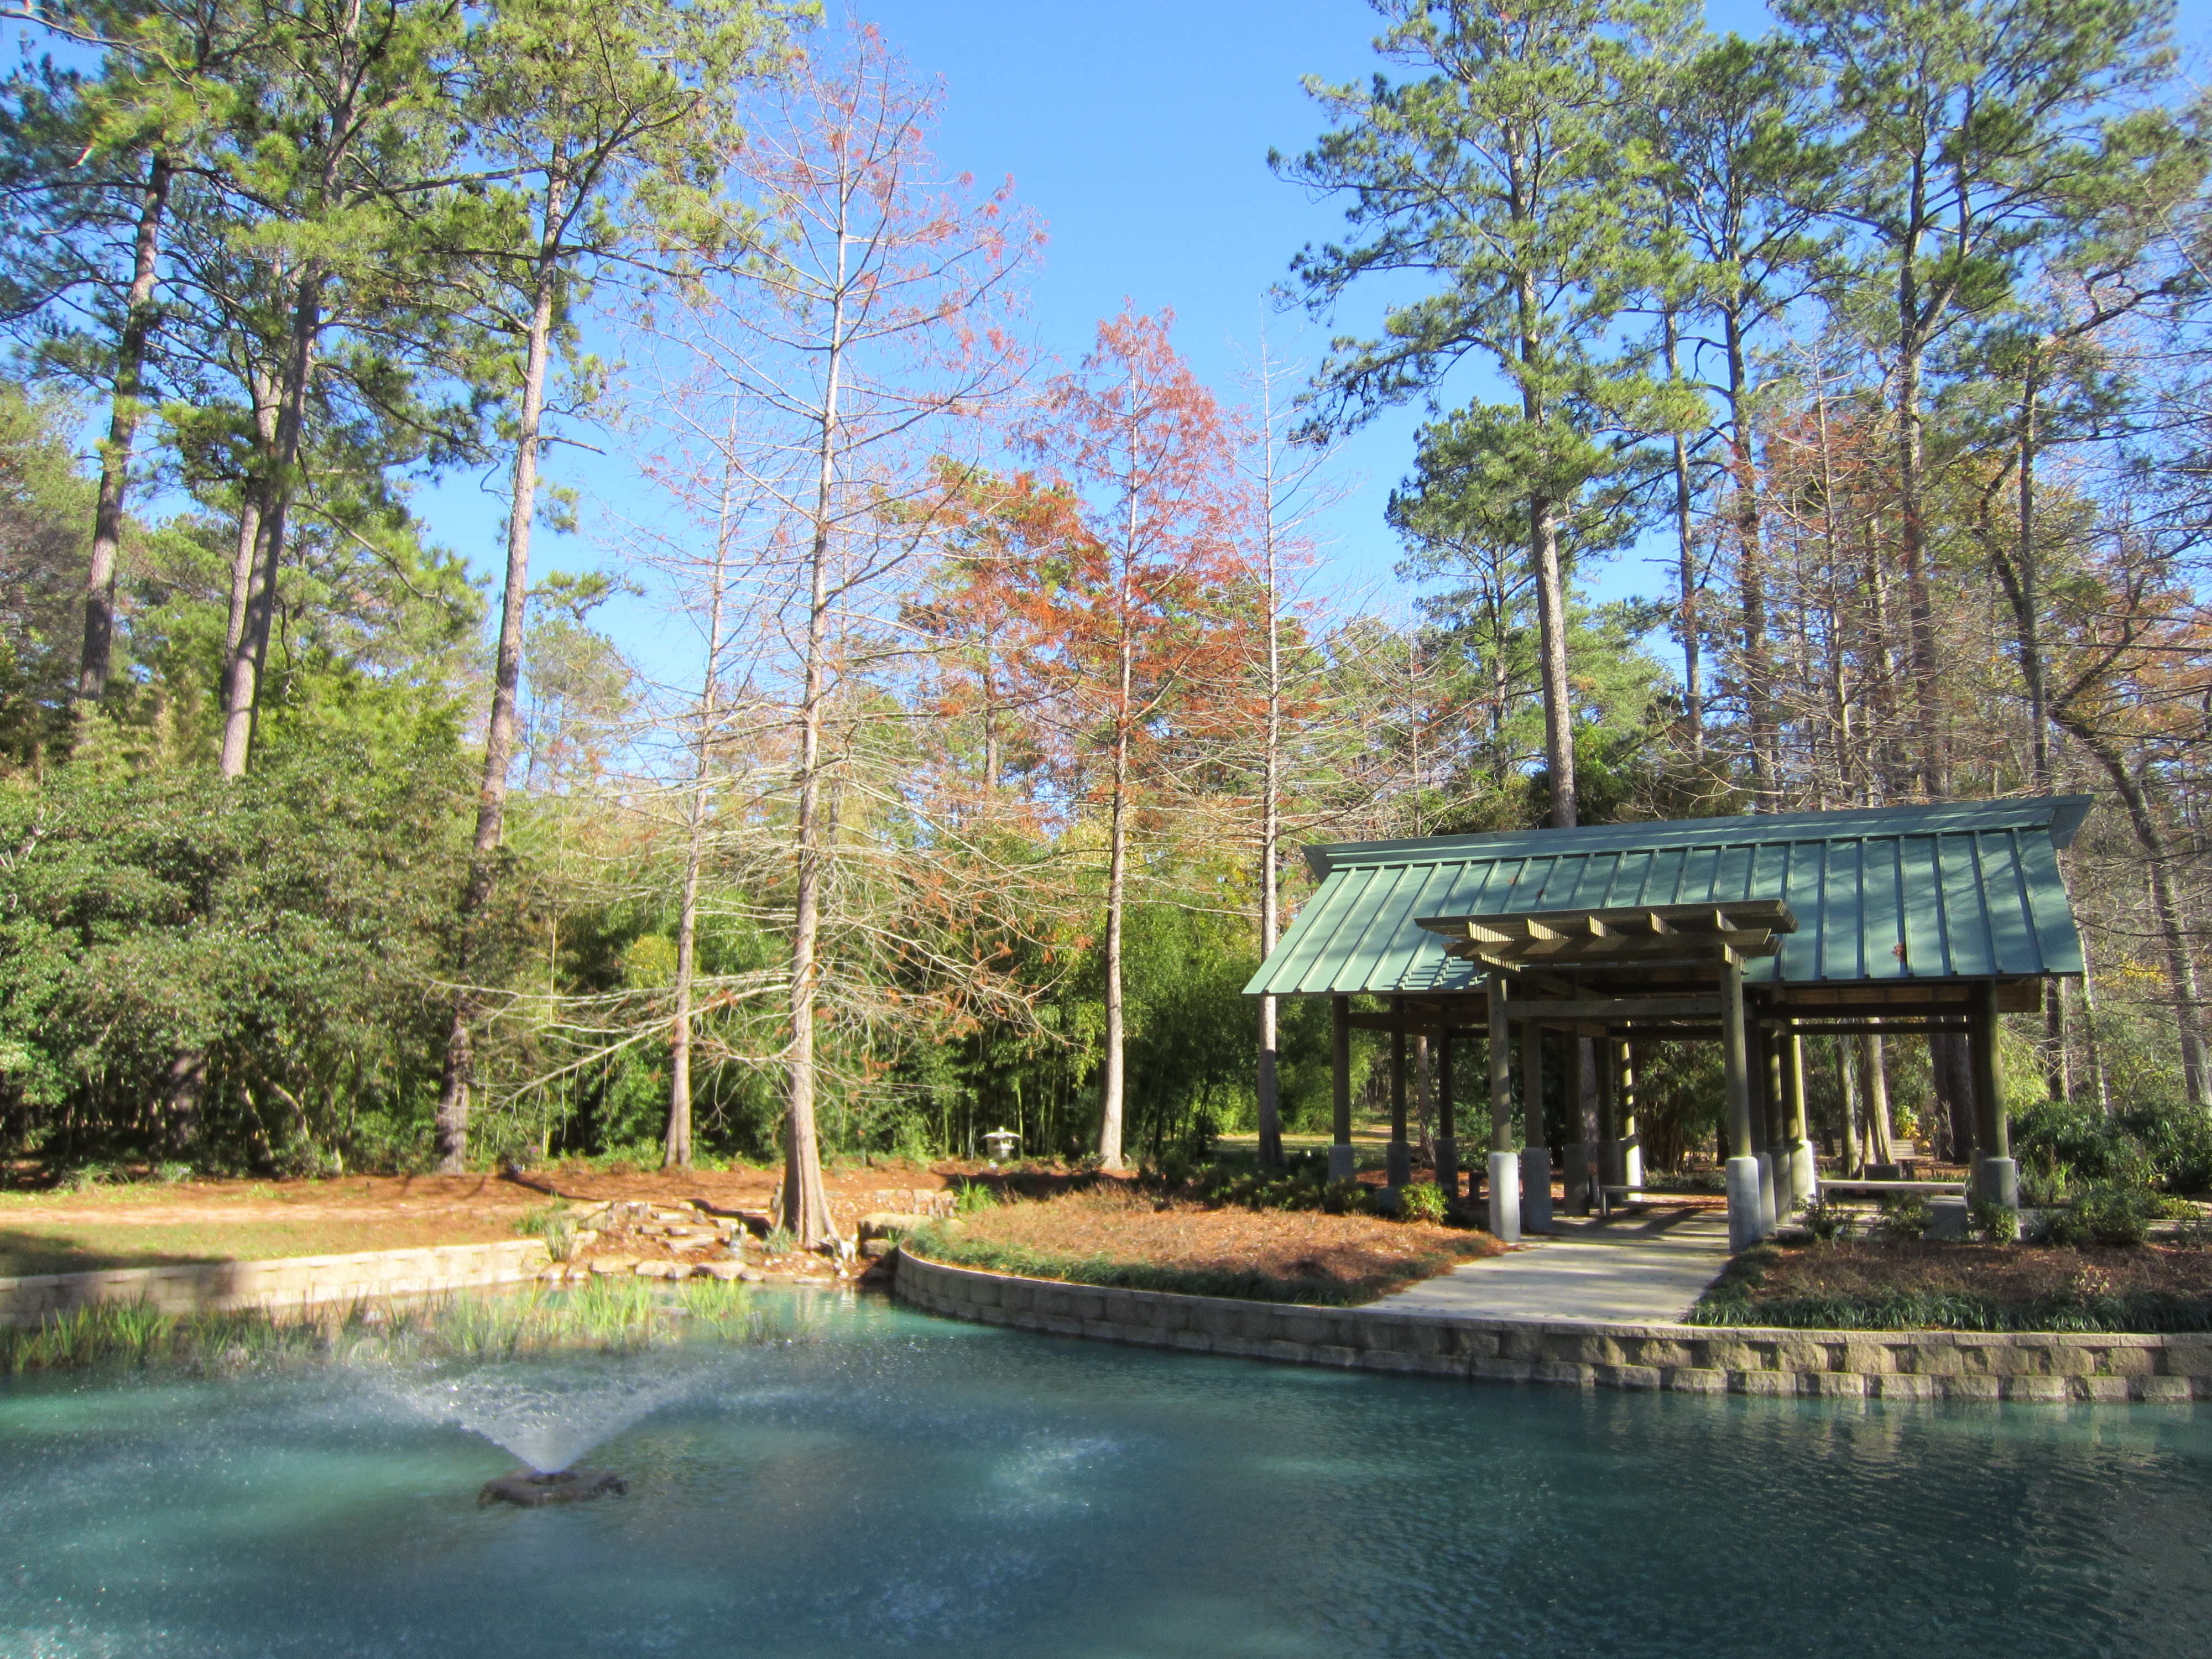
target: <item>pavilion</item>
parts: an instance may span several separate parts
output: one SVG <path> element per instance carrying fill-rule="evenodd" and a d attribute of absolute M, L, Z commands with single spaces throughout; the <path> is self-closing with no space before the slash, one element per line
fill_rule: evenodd
<path fill-rule="evenodd" d="M 2072 796 L 1508 832 L 1309 847 L 1305 855 L 1321 884 L 1245 989 L 1248 995 L 1329 998 L 1333 1010 L 1333 1180 L 1351 1176 L 1350 1033 L 1356 1028 L 1390 1033 L 1392 1122 L 1387 1179 L 1395 1187 L 1410 1180 L 1405 1060 L 1408 1036 L 1426 1033 L 1437 1047 L 1437 1175 L 1453 1202 L 1460 1188 L 1450 1066 L 1455 1037 L 1470 1030 L 1486 1035 L 1491 1117 L 1487 1178 L 1489 1228 L 1507 1241 L 1550 1226 L 1553 1154 L 1544 1143 L 1542 1030 L 1573 1033 L 1570 1103 L 1596 1095 L 1600 1183 L 1638 1186 L 1630 1040 L 1710 1038 L 1724 1048 L 1730 1246 L 1745 1249 L 1818 1191 L 1818 1168 L 1807 1128 L 1802 1039 L 1810 1034 L 1962 1032 L 1969 1041 L 1974 1089 L 1973 1192 L 2016 1208 L 2017 1181 L 1995 1067 L 1998 1015 L 2040 1010 L 2044 980 L 2083 973 L 2080 939 L 2056 855 L 2070 843 L 2094 798 Z M 1512 1108 L 1512 1030 L 1522 1033 L 1523 1140 L 1516 1146 Z M 1569 1152 L 1569 1191 L 1587 1176 L 1591 1147 Z M 1354 1011 L 1359 996 L 1382 1000 L 1381 1012 Z"/>

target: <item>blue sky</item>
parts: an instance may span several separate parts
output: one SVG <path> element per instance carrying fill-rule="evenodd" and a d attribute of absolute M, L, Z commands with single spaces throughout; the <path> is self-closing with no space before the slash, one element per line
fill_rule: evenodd
<path fill-rule="evenodd" d="M 1361 0 L 868 0 L 860 14 L 877 23 L 918 74 L 939 76 L 945 90 L 936 147 L 941 160 L 989 185 L 1011 173 L 1021 199 L 1047 222 L 1051 238 L 1031 293 L 1036 337 L 1043 350 L 1071 363 L 1086 349 L 1097 321 L 1130 301 L 1140 310 L 1174 309 L 1177 343 L 1225 399 L 1236 397 L 1239 344 L 1252 345 L 1263 322 L 1277 350 L 1316 359 L 1329 331 L 1266 302 L 1300 246 L 1335 233 L 1342 209 L 1273 177 L 1266 164 L 1270 146 L 1295 154 L 1321 131 L 1321 112 L 1300 86 L 1307 73 L 1340 81 L 1364 77 L 1379 64 L 1369 47 L 1379 19 Z M 1385 497 L 1408 467 L 1419 410 L 1383 416 L 1345 446 L 1341 468 L 1355 487 L 1321 527 L 1328 547 L 1321 585 L 1346 601 L 1395 611 L 1407 604 L 1392 574 L 1398 552 L 1382 517 Z M 472 478 L 447 483 L 423 501 L 440 538 L 489 571 L 497 554 L 499 507 Z M 1590 576 L 1607 594 L 1663 592 L 1664 572 L 1633 550 Z M 587 534 L 541 541 L 540 568 L 590 567 L 601 556 Z M 1707 9 L 1711 25 L 1756 33 L 1768 22 L 1763 5 L 1723 0 Z M 571 477 L 590 494 L 623 490 L 626 471 L 615 463 L 586 463 Z M 2207 0 L 2187 0 L 2179 33 L 2185 44 L 2203 39 Z M 644 607 L 609 618 L 627 645 L 647 629 Z M 1338 319 L 1353 330 L 1372 321 L 1372 309 Z M 1451 392 L 1461 402 L 1481 390 L 1472 380 Z"/>

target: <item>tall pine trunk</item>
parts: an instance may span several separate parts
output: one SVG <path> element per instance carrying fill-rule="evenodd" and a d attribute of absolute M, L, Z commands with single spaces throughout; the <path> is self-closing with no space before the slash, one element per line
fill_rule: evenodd
<path fill-rule="evenodd" d="M 1541 685 L 1551 799 L 1548 822 L 1553 828 L 1576 827 L 1578 805 L 1573 754 L 1571 691 L 1568 674 L 1565 593 L 1558 536 L 1558 503 L 1539 488 L 1529 499 L 1529 554 L 1538 605 Z M 1533 281 L 1524 274 L 1516 286 L 1521 333 L 1519 346 L 1524 380 L 1522 387 L 1522 416 L 1533 428 L 1544 428 L 1551 417 L 1534 385 L 1542 350 L 1534 328 L 1540 306 Z"/>
<path fill-rule="evenodd" d="M 533 264 L 532 300 L 510 493 L 501 621 L 470 870 L 459 910 L 460 933 L 454 1011 L 447 1037 L 435 1123 L 436 1148 L 441 1173 L 458 1174 L 465 1170 L 473 1079 L 474 1024 L 480 1010 L 472 980 L 482 920 L 494 886 L 514 743 L 544 401 L 559 268 L 563 191 L 556 176 L 547 186 L 542 240 Z"/>
<path fill-rule="evenodd" d="M 1942 799 L 1949 787 L 1948 747 L 1940 708 L 1931 589 L 1928 567 L 1924 508 L 1924 446 L 1922 403 L 1923 342 L 1917 316 L 1914 262 L 1909 257 L 1901 262 L 1899 310 L 1901 324 L 1898 368 L 1899 488 L 1901 553 L 1907 588 L 1909 649 L 1919 744 L 1918 769 L 1923 795 L 1931 800 Z"/>
<path fill-rule="evenodd" d="M 1703 762 L 1705 745 L 1700 626 L 1698 605 L 1698 584 L 1692 528 L 1692 486 L 1686 436 L 1678 432 L 1672 436 L 1672 465 L 1679 594 L 1678 622 L 1684 659 L 1685 709 L 1693 760 Z M 1663 315 L 1665 364 L 1670 379 L 1680 380 L 1677 324 L 1671 306 Z"/>
<path fill-rule="evenodd" d="M 1732 307 L 1723 314 L 1729 379 L 1730 466 L 1735 487 L 1735 522 L 1743 688 L 1756 811 L 1778 811 L 1782 795 L 1766 609 L 1766 576 L 1747 368 L 1739 316 Z"/>
<path fill-rule="evenodd" d="M 246 573 L 242 609 L 235 610 L 229 632 L 231 646 L 224 678 L 224 720 L 218 769 L 225 778 L 242 777 L 248 766 L 272 627 L 290 503 L 296 484 L 317 343 L 323 326 L 322 294 L 325 274 L 312 262 L 297 283 L 281 379 L 277 386 L 273 431 L 264 448 L 250 554 L 242 514 L 239 567 Z M 234 605 L 241 598 L 234 568 Z"/>
<path fill-rule="evenodd" d="M 1556 506 L 1549 498 L 1540 495 L 1532 500 L 1530 516 L 1532 562 L 1536 577 L 1547 765 L 1551 787 L 1550 824 L 1556 828 L 1573 828 L 1577 823 L 1578 803 L 1573 748 L 1571 689 L 1568 672 L 1565 588 L 1558 541 Z"/>
<path fill-rule="evenodd" d="M 112 671 L 118 560 L 135 438 L 141 420 L 145 361 L 157 310 L 154 304 L 160 234 L 173 179 L 172 163 L 159 153 L 150 159 L 134 244 L 133 270 L 125 321 L 118 337 L 108 437 L 103 447 L 86 595 L 85 623 L 76 696 L 82 714 L 88 714 L 104 697 Z M 80 740 L 88 725 L 80 718 L 76 729 Z"/>

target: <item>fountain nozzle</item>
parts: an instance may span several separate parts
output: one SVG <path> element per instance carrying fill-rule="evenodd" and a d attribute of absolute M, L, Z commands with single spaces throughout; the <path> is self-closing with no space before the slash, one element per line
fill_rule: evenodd
<path fill-rule="evenodd" d="M 479 1506 L 504 1503 L 523 1507 L 536 1507 L 627 1493 L 628 1481 L 612 1472 L 580 1469 L 543 1473 L 525 1469 L 487 1481 L 479 1491 Z"/>

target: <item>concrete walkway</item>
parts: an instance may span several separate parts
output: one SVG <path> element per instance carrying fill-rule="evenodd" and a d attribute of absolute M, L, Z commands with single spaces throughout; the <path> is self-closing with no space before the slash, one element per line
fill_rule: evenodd
<path fill-rule="evenodd" d="M 1679 1322 L 1728 1262 L 1728 1231 L 1725 1213 L 1710 1209 L 1674 1209 L 1651 1215 L 1620 1215 L 1607 1221 L 1559 1217 L 1550 1237 L 1528 1237 L 1520 1249 L 1472 1263 L 1368 1305 L 1377 1309 L 1493 1318 L 1568 1319 L 1627 1323 Z"/>

